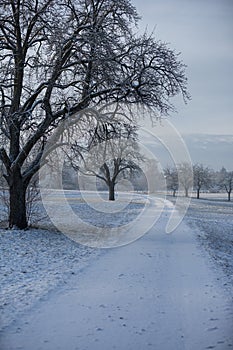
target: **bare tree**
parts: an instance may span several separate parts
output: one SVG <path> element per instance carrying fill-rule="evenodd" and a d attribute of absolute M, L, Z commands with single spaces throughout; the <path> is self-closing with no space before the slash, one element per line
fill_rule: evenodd
<path fill-rule="evenodd" d="M 195 188 L 197 192 L 197 199 L 201 198 L 200 197 L 200 191 L 203 187 L 206 189 L 210 188 L 211 184 L 212 178 L 211 170 L 207 167 L 205 167 L 201 164 L 195 164 L 193 167 L 193 177 L 194 181 L 193 183 Z"/>
<path fill-rule="evenodd" d="M 185 193 L 185 197 L 188 197 L 190 188 L 192 188 L 193 184 L 193 170 L 191 166 L 187 163 L 185 162 L 178 165 L 178 176 L 179 182 L 182 186 L 184 189 Z"/>
<path fill-rule="evenodd" d="M 91 137 L 92 145 L 86 154 L 82 152 L 81 159 L 77 158 L 73 154 L 71 162 L 75 168 L 75 157 L 78 161 L 76 167 L 83 174 L 91 176 L 95 176 L 106 183 L 109 191 L 109 200 L 115 200 L 115 187 L 120 177 L 129 178 L 134 170 L 140 170 L 139 164 L 143 161 L 143 156 L 140 154 L 138 145 L 136 141 L 136 128 L 128 124 L 119 122 L 117 123 L 105 123 L 96 127 Z M 75 151 L 73 147 L 74 153 L 75 155 Z"/>
<path fill-rule="evenodd" d="M 155 193 L 159 191 L 163 191 L 164 189 L 164 177 L 160 168 L 159 167 L 159 162 L 155 159 L 153 159 L 149 158 L 145 160 L 145 163 L 144 170 L 147 181 L 148 192 L 151 193 Z"/>
<path fill-rule="evenodd" d="M 231 201 L 231 194 L 233 187 L 233 171 L 228 171 L 223 167 L 217 175 L 217 181 L 220 187 L 220 189 L 224 189 L 227 193 L 228 197 L 228 201 Z"/>
<path fill-rule="evenodd" d="M 171 191 L 174 198 L 176 196 L 176 192 L 177 192 L 179 188 L 178 173 L 177 169 L 178 168 L 174 167 L 167 166 L 164 170 L 164 175 L 166 179 L 167 189 Z"/>
<path fill-rule="evenodd" d="M 66 0 L 59 2 L 48 0 L 30 1 L 2 0 L 0 7 L 0 119 L 1 140 L 5 139 L 0 148 L 0 159 L 4 163 L 5 171 L 4 175 L 9 187 L 10 203 L 9 226 L 22 229 L 27 227 L 26 204 L 25 194 L 31 179 L 46 160 L 45 148 L 48 141 L 48 136 L 52 135 L 61 122 L 75 116 L 77 122 L 82 117 L 82 113 L 88 106 L 93 108 L 103 103 L 116 102 L 139 103 L 161 114 L 166 114 L 173 108 L 169 98 L 181 93 L 184 99 L 189 99 L 186 88 L 185 67 L 176 54 L 164 44 L 155 40 L 151 35 L 136 36 L 135 26 L 138 20 L 137 12 L 129 0 Z"/>
<path fill-rule="evenodd" d="M 147 177 L 144 171 L 144 169 L 140 168 L 136 169 L 132 169 L 134 170 L 130 172 L 130 180 L 129 180 L 133 187 L 134 191 L 145 192 L 143 193 L 148 193 L 148 182 Z"/>

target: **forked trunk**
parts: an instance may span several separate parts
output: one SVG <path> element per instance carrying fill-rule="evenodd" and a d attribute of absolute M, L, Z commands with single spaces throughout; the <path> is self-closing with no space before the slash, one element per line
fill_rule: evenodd
<path fill-rule="evenodd" d="M 23 229 L 27 228 L 28 224 L 27 222 L 26 203 L 26 187 L 24 183 L 19 169 L 11 175 L 9 188 L 10 200 L 9 226 L 11 228 Z"/>

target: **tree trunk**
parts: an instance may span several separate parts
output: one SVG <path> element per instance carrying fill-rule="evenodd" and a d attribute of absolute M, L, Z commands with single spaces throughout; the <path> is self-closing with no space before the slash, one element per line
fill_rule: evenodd
<path fill-rule="evenodd" d="M 12 175 L 11 173 L 9 184 L 10 204 L 9 225 L 10 229 L 14 227 L 19 229 L 23 229 L 27 228 L 28 224 L 27 222 L 26 205 L 26 187 L 24 183 L 21 175 L 20 170 L 16 170 Z"/>
<path fill-rule="evenodd" d="M 185 188 L 185 197 L 188 197 L 188 188 Z"/>
<path fill-rule="evenodd" d="M 197 199 L 201 198 L 200 197 L 200 189 L 198 187 L 197 192 Z"/>
<path fill-rule="evenodd" d="M 173 197 L 177 196 L 176 195 L 176 191 L 177 190 L 173 189 Z"/>
<path fill-rule="evenodd" d="M 115 184 L 112 182 L 111 181 L 108 185 L 109 189 L 109 199 L 110 201 L 114 201 L 115 199 Z"/>
<path fill-rule="evenodd" d="M 231 191 L 228 191 L 228 201 L 231 201 Z"/>

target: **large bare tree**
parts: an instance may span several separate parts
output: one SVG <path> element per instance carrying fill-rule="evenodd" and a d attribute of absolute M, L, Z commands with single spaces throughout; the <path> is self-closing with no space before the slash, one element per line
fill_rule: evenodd
<path fill-rule="evenodd" d="M 5 168 L 5 177 L 9 186 L 10 204 L 9 226 L 22 229 L 27 227 L 25 203 L 25 193 L 32 177 L 44 163 L 41 161 L 48 138 L 56 129 L 62 121 L 75 116 L 79 119 L 82 111 L 89 106 L 94 107 L 102 103 L 116 102 L 139 103 L 151 108 L 161 114 L 167 114 L 172 107 L 169 98 L 181 93 L 184 99 L 188 98 L 186 87 L 185 67 L 177 55 L 164 44 L 147 35 L 137 36 L 135 29 L 138 19 L 137 12 L 129 0 L 65 0 L 61 1 L 47 0 L 2 0 L 0 7 L 0 124 L 1 135 L 0 158 Z"/>

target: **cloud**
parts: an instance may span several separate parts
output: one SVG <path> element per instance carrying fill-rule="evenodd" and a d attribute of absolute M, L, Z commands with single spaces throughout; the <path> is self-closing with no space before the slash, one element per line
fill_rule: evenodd
<path fill-rule="evenodd" d="M 183 106 L 182 100 L 175 99 L 179 114 L 184 115 L 182 122 L 178 121 L 176 125 L 183 131 L 188 132 L 193 129 L 197 132 L 208 132 L 233 133 L 232 113 L 233 107 L 232 90 L 233 62 L 233 1 L 231 0 L 175 0 L 134 0 L 133 2 L 143 17 L 141 28 L 145 28 L 148 23 L 148 30 L 153 30 L 155 27 L 155 34 L 157 38 L 170 43 L 170 47 L 178 52 L 181 51 L 181 58 L 187 65 L 187 74 L 189 81 L 189 89 L 192 96 L 192 100 L 187 106 Z M 177 117 L 174 114 L 174 119 L 176 124 Z"/>

